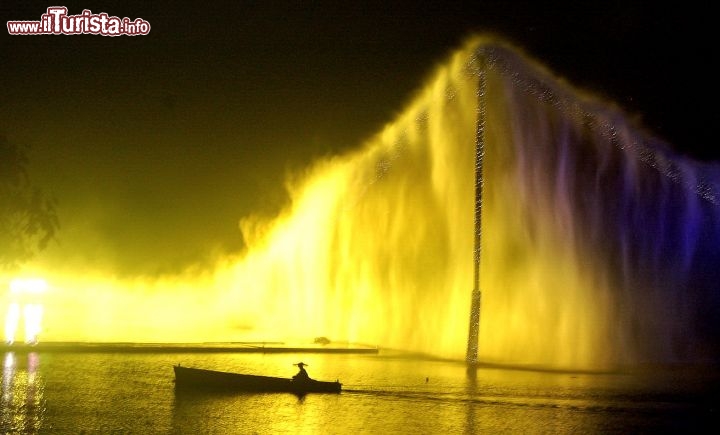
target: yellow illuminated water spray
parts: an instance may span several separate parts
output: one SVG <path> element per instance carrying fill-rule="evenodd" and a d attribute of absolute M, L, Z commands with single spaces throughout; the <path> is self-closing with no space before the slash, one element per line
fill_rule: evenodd
<path fill-rule="evenodd" d="M 222 260 L 212 272 L 131 280 L 74 270 L 48 276 L 54 287 L 45 297 L 45 336 L 127 341 L 286 341 L 328 337 L 345 342 L 374 344 L 462 361 L 581 369 L 606 369 L 624 364 L 697 360 L 720 353 L 716 319 L 720 314 L 717 293 L 720 265 L 720 167 L 703 165 L 673 153 L 612 104 L 576 89 L 515 49 L 491 38 L 473 38 L 444 64 L 398 117 L 354 151 L 320 160 L 289 184 L 290 205 L 273 220 L 247 216 L 240 222 L 248 251 Z"/>

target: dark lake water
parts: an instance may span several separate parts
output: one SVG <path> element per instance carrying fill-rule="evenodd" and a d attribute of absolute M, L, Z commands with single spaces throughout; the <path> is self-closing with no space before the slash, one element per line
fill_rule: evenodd
<path fill-rule="evenodd" d="M 0 405 L 0 428 L 2 433 L 95 434 L 509 434 L 719 433 L 718 378 L 716 371 L 664 370 L 641 374 L 604 374 L 560 373 L 489 368 L 478 369 L 476 378 L 468 376 L 464 364 L 399 357 L 381 352 L 377 355 L 327 354 L 139 353 L 4 353 Z M 344 386 L 341 394 L 310 394 L 302 398 L 289 394 L 175 394 L 172 365 L 177 364 L 246 373 L 290 377 L 297 371 L 293 363 L 306 362 L 309 375 L 318 380 L 340 380 Z"/>

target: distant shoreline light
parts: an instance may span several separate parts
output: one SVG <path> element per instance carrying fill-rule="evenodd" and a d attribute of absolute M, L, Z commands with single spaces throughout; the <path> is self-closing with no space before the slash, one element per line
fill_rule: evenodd
<path fill-rule="evenodd" d="M 47 289 L 48 286 L 46 280 L 39 278 L 14 278 L 10 283 L 10 294 L 21 294 L 23 293 L 28 294 L 37 294 L 44 293 Z"/>
<path fill-rule="evenodd" d="M 12 344 L 16 341 L 16 336 L 22 322 L 24 325 L 25 344 L 36 344 L 40 333 L 43 313 L 43 306 L 39 301 L 34 298 L 28 301 L 22 295 L 39 295 L 45 292 L 48 287 L 46 280 L 39 278 L 16 278 L 11 281 L 9 285 L 9 291 L 11 296 L 11 300 L 6 310 L 5 325 L 5 343 Z"/>

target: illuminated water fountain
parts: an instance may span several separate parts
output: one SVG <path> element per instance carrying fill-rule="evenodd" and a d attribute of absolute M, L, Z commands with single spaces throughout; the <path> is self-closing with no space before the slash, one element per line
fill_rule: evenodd
<path fill-rule="evenodd" d="M 311 341 L 314 336 L 407 350 L 460 360 L 602 370 L 620 364 L 694 362 L 720 359 L 720 251 L 720 164 L 697 162 L 672 152 L 668 146 L 645 132 L 614 105 L 577 90 L 519 52 L 493 40 L 475 38 L 458 51 L 394 121 L 352 153 L 320 160 L 288 185 L 291 201 L 284 213 L 273 220 L 249 217 L 240 221 L 248 249 L 240 258 L 225 258 L 214 271 L 202 274 L 191 269 L 175 277 L 124 279 L 108 271 L 72 267 L 28 271 L 54 284 L 43 296 L 43 336 L 50 340 L 134 341 Z M 12 336 L 19 319 L 9 315 Z"/>
<path fill-rule="evenodd" d="M 718 331 L 711 320 L 719 313 L 720 170 L 717 164 L 702 164 L 675 154 L 659 140 L 644 132 L 616 107 L 572 88 L 526 57 L 494 41 L 475 39 L 452 57 L 403 114 L 355 153 L 318 162 L 299 183 L 291 186 L 292 206 L 283 216 L 268 224 L 248 219 L 242 223 L 250 247 L 248 255 L 235 266 L 236 297 L 242 313 L 259 332 L 288 325 L 287 332 L 302 336 L 330 335 L 453 358 L 494 362 L 580 368 L 600 368 L 645 362 L 685 362 L 716 358 Z M 468 312 L 472 316 L 468 342 Z"/>

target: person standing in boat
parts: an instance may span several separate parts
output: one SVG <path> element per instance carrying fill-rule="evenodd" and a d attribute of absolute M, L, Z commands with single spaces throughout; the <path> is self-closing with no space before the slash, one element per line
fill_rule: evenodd
<path fill-rule="evenodd" d="M 293 376 L 293 380 L 304 381 L 304 380 L 308 380 L 310 379 L 308 374 L 304 368 L 304 367 L 308 365 L 302 362 L 300 362 L 294 365 L 298 366 L 299 370 L 297 374 Z"/>

